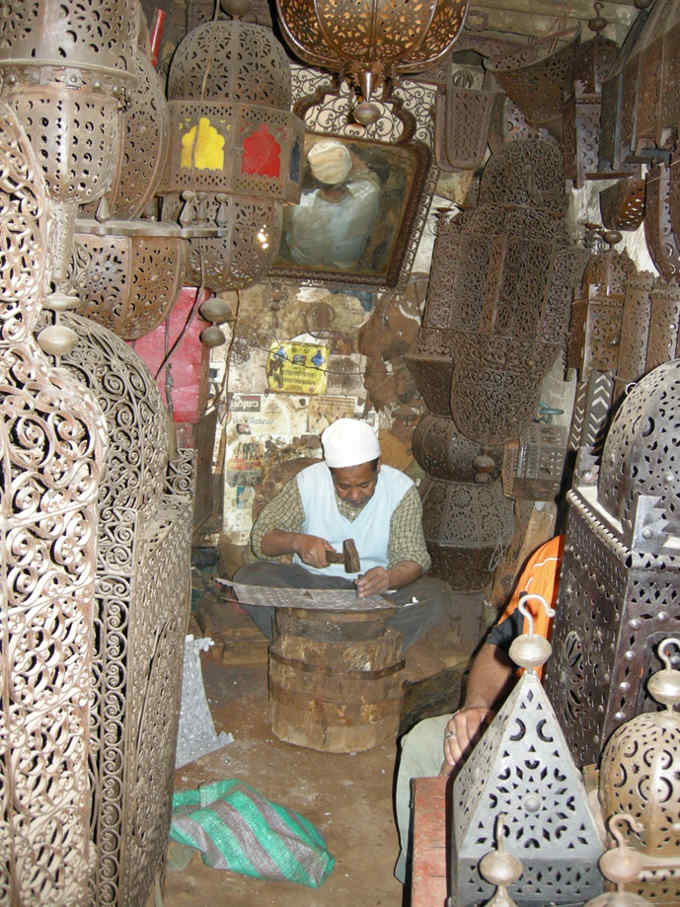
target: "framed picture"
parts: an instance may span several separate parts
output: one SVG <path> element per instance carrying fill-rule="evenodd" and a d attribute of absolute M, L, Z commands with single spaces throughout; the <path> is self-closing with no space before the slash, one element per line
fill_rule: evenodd
<path fill-rule="evenodd" d="M 357 138 L 307 132 L 304 141 L 302 190 L 299 204 L 284 208 L 282 239 L 270 273 L 310 284 L 349 284 L 375 288 L 395 287 L 400 281 L 402 267 L 418 217 L 419 207 L 431 164 L 430 149 L 421 142 L 391 144 Z"/>

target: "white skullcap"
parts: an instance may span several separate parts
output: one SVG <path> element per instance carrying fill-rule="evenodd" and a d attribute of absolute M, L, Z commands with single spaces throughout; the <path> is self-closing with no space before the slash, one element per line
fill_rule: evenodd
<path fill-rule="evenodd" d="M 348 418 L 340 418 L 330 425 L 322 432 L 321 437 L 326 464 L 331 468 L 341 468 L 359 465 L 374 460 L 380 456 L 380 449 L 377 436 L 373 428 L 367 423 L 359 420 Z"/>
<path fill-rule="evenodd" d="M 336 140 L 322 140 L 315 143 L 306 155 L 313 175 L 320 181 L 330 185 L 341 183 L 348 175 L 352 167 L 351 155 L 345 145 Z"/>

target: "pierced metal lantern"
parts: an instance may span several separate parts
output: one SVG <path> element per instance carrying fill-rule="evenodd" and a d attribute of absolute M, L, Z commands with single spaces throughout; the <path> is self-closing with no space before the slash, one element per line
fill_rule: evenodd
<path fill-rule="evenodd" d="M 627 282 L 637 271 L 626 251 L 618 252 L 612 246 L 591 256 L 586 267 L 580 289 L 574 297 L 568 343 L 568 365 L 578 370 L 580 379 L 586 379 L 592 370 L 605 371 L 616 369 L 619 356 L 619 346 Z"/>
<path fill-rule="evenodd" d="M 522 907 L 580 903 L 602 891 L 604 885 L 596 863 L 605 843 L 589 804 L 583 779 L 571 756 L 560 723 L 536 673 L 550 655 L 550 645 L 545 638 L 533 634 L 532 599 L 545 603 L 542 597 L 530 594 L 520 603 L 520 609 L 529 621 L 529 633 L 518 637 L 511 646 L 510 657 L 526 670 L 455 778 L 453 788 L 452 879 L 451 890 L 455 904 L 476 904 L 492 895 L 492 889 L 480 876 L 480 861 L 494 843 L 494 825 L 499 814 L 506 814 L 505 850 L 523 864 L 522 876 L 507 888 L 510 895 Z"/>
<path fill-rule="evenodd" d="M 655 904 L 672 905 L 680 901 L 680 717 L 674 708 L 680 701 L 680 671 L 672 669 L 670 655 L 671 647 L 680 648 L 680 639 L 666 638 L 659 647 L 659 657 L 666 667 L 652 675 L 647 683 L 650 695 L 665 706 L 663 711 L 636 716 L 613 733 L 603 753 L 600 772 L 600 800 L 605 817 L 625 810 L 634 820 L 633 827 L 622 835 L 635 859 L 635 870 L 625 881 L 624 889 L 646 897 Z"/>
<path fill-rule="evenodd" d="M 482 455 L 490 456 L 492 463 L 488 474 L 490 479 L 498 478 L 504 452 L 499 448 L 488 450 L 461 435 L 451 420 L 436 415 L 426 414 L 419 421 L 413 433 L 412 442 L 413 455 L 420 466 L 432 477 L 462 482 L 474 482 L 479 469 L 476 463 Z"/>
<path fill-rule="evenodd" d="M 189 240 L 189 251 L 185 281 L 190 286 L 201 286 L 215 290 L 233 290 L 243 288 L 252 283 L 256 276 L 266 274 L 277 250 L 280 239 L 283 217 L 282 205 L 265 200 L 251 201 L 224 194 L 186 192 L 181 195 L 166 195 L 163 200 L 163 221 L 180 222 Z"/>
<path fill-rule="evenodd" d="M 565 160 L 565 178 L 573 180 L 575 188 L 582 188 L 587 178 L 593 178 L 598 172 L 602 81 L 607 76 L 619 53 L 619 48 L 616 42 L 606 39 L 598 33 L 596 37 L 576 45 L 570 81 L 562 107 L 562 122 L 561 139 Z M 596 18 L 588 24 L 597 31 L 607 26 L 606 20 Z"/>
<path fill-rule="evenodd" d="M 75 245 L 72 274 L 73 285 L 81 300 L 80 312 L 127 340 L 135 340 L 152 330 L 165 319 L 185 281 L 188 245 L 179 225 L 142 220 L 104 222 L 77 220 L 76 225 Z"/>
<path fill-rule="evenodd" d="M 46 221 L 49 204 L 39 162 L 10 106 L 0 101 L 0 233 L 4 239 L 0 263 L 0 441 L 0 547 L 3 564 L 0 586 L 3 656 L 0 662 L 0 734 L 3 756 L 0 760 L 0 898 L 5 903 L 72 905 L 88 903 L 91 860 L 91 791 L 87 772 L 91 721 L 94 595 L 98 485 L 105 471 L 106 438 L 102 412 L 92 394 L 70 375 L 52 366 L 34 338 L 46 287 Z"/>
<path fill-rule="evenodd" d="M 667 356 L 651 365 L 647 365 L 648 347 L 652 309 L 652 293 L 658 280 L 649 272 L 631 274 L 626 284 L 616 373 L 621 385 L 638 380 L 649 370 L 672 356 Z"/>
<path fill-rule="evenodd" d="M 680 285 L 675 280 L 667 282 L 659 278 L 650 292 L 650 299 L 651 307 L 646 355 L 645 371 L 650 371 L 665 362 L 676 357 L 680 352 L 679 346 L 680 314 Z"/>
<path fill-rule="evenodd" d="M 54 208 L 56 230 L 50 243 L 53 279 L 57 286 L 57 297 L 46 301 L 63 307 L 74 303 L 66 276 L 70 261 L 77 206 L 99 198 L 109 189 L 120 140 L 118 110 L 126 89 L 135 79 L 132 67 L 137 9 L 134 0 L 94 0 L 85 6 L 75 0 L 20 0 L 12 4 L 11 13 L 0 17 L 0 71 L 3 77 L 0 94 L 15 110 L 37 154 Z"/>
<path fill-rule="evenodd" d="M 644 231 L 647 248 L 656 268 L 665 279 L 680 282 L 680 244 L 673 228 L 671 213 L 670 177 L 669 169 L 664 163 L 650 167 L 646 177 L 646 197 L 644 221 Z"/>
<path fill-rule="evenodd" d="M 131 69 L 136 77 L 134 84 L 126 89 L 125 106 L 118 113 L 120 120 L 120 136 L 119 151 L 115 160 L 111 187 L 105 196 L 109 215 L 116 218 L 138 218 L 156 194 L 168 154 L 170 129 L 168 107 L 162 80 L 152 63 L 146 48 L 139 45 L 132 57 Z M 86 216 L 95 216 L 96 202 L 84 209 Z"/>
<path fill-rule="evenodd" d="M 95 395 L 105 416 L 108 445 L 104 476 L 98 486 L 97 560 L 93 630 L 92 684 L 88 749 L 89 837 L 93 844 L 89 881 L 90 902 L 100 905 L 144 904 L 165 872 L 179 712 L 184 639 L 190 604 L 190 562 L 193 497 L 193 451 L 174 451 L 168 439 L 168 417 L 159 390 L 146 365 L 129 345 L 104 327 L 81 315 L 65 312 L 63 320 L 78 333 L 79 343 L 61 359 L 62 371 L 77 378 L 81 392 Z"/>
<path fill-rule="evenodd" d="M 268 28 L 243 22 L 218 20 L 201 25 L 186 36 L 175 52 L 169 74 L 170 150 L 159 192 L 164 195 L 163 220 L 179 219 L 186 229 L 212 225 L 216 233 L 191 240 L 196 283 L 217 291 L 237 289 L 265 275 L 278 250 L 282 228 L 281 205 L 299 201 L 302 170 L 301 163 L 304 123 L 290 112 L 291 80 L 287 56 Z"/>
<path fill-rule="evenodd" d="M 513 502 L 504 496 L 500 480 L 482 483 L 451 481 L 426 476 L 421 482 L 420 489 L 423 502 L 423 528 L 428 550 L 432 558 L 432 573 L 445 580 L 456 590 L 482 589 L 489 584 L 500 551 L 509 544 L 514 531 Z"/>
<path fill-rule="evenodd" d="M 573 40 L 555 52 L 551 48 L 547 54 L 545 44 L 540 42 L 523 48 L 516 54 L 505 59 L 492 61 L 489 65 L 497 82 L 524 114 L 530 126 L 548 128 L 556 137 L 560 137 L 563 112 L 563 99 L 571 94 L 573 74 L 578 42 Z"/>
<path fill-rule="evenodd" d="M 557 357 L 567 335 L 572 289 L 580 280 L 588 253 L 570 243 L 564 219 L 565 199 L 561 152 L 555 142 L 535 140 L 514 141 L 491 157 L 482 176 L 479 206 L 454 218 L 440 223 L 435 244 L 423 326 L 406 361 L 430 410 L 438 415 L 449 415 L 462 435 L 486 446 L 495 446 L 515 438 L 532 419 L 538 402 L 541 380 Z"/>
<path fill-rule="evenodd" d="M 562 717 L 565 733 L 578 764 L 596 763 L 610 734 L 626 720 L 656 707 L 645 691 L 645 679 L 654 661 L 653 647 L 667 635 L 680 633 L 680 559 L 676 553 L 680 521 L 678 509 L 677 416 L 680 406 L 680 359 L 658 366 L 638 382 L 619 407 L 607 435 L 598 474 L 597 462 L 591 463 L 587 482 L 579 477 L 567 498 L 570 506 L 553 635 L 554 655 L 548 666 L 545 687 Z"/>
<path fill-rule="evenodd" d="M 373 89 L 400 73 L 421 72 L 433 65 L 449 51 L 462 30 L 470 0 L 428 0 L 414 5 L 404 0 L 390 4 L 374 0 L 338 3 L 333 0 L 277 0 L 277 11 L 284 37 L 296 56 L 313 66 L 351 76 L 361 87 L 364 105 L 370 104 Z"/>
<path fill-rule="evenodd" d="M 482 165 L 487 149 L 488 136 L 492 121 L 500 119 L 504 98 L 503 92 L 484 89 L 482 85 L 474 85 L 474 74 L 468 68 L 457 68 L 438 91 L 435 101 L 435 133 L 434 152 L 437 165 L 441 170 L 456 171 L 463 169 L 475 170 Z"/>

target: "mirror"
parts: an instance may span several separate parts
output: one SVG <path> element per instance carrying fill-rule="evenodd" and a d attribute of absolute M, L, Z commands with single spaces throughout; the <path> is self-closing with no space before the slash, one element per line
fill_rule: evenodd
<path fill-rule="evenodd" d="M 396 287 L 430 167 L 431 157 L 428 147 L 420 142 L 389 144 L 370 140 L 307 132 L 304 144 L 302 193 L 299 204 L 285 208 L 281 243 L 271 271 L 275 275 L 292 278 L 307 283 L 351 284 L 379 288 Z"/>

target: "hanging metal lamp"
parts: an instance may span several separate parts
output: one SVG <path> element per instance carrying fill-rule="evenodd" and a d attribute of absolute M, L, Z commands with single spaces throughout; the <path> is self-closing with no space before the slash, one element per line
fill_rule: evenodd
<path fill-rule="evenodd" d="M 340 0 L 277 0 L 276 7 L 285 40 L 296 55 L 310 65 L 337 72 L 360 86 L 363 101 L 355 112 L 356 120 L 368 124 L 377 108 L 370 104 L 373 91 L 398 74 L 420 72 L 430 67 L 448 52 L 462 31 L 470 0 L 425 0 L 415 3 L 405 0 Z"/>

